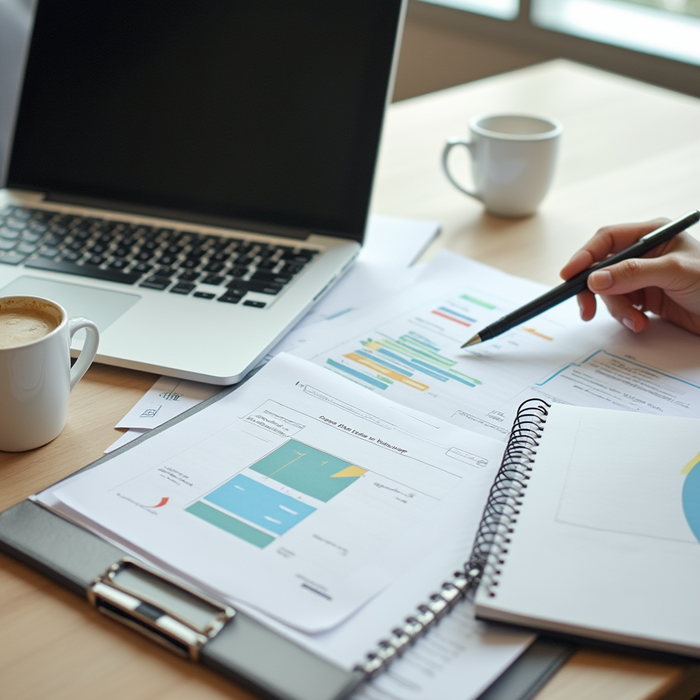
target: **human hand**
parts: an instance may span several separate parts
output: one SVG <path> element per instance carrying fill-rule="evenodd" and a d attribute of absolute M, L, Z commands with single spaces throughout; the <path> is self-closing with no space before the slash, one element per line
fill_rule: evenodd
<path fill-rule="evenodd" d="M 647 313 L 653 313 L 700 336 L 700 243 L 684 231 L 641 258 L 629 259 L 593 273 L 588 277 L 588 290 L 579 294 L 578 299 L 582 320 L 587 321 L 593 318 L 596 312 L 596 294 L 602 298 L 612 316 L 632 331 L 640 332 L 651 324 Z M 560 275 L 566 280 L 606 258 L 627 248 L 643 236 L 668 222 L 663 218 L 642 223 L 602 227 L 570 260 L 561 270 Z"/>

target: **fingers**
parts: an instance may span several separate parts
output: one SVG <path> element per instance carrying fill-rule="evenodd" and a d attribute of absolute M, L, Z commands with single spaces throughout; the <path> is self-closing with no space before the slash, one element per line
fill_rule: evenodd
<path fill-rule="evenodd" d="M 560 276 L 564 279 L 568 279 L 591 266 L 591 265 L 627 248 L 643 236 L 667 223 L 668 219 L 655 219 L 647 222 L 603 227 L 573 256 L 560 272 Z"/>
<path fill-rule="evenodd" d="M 602 297 L 606 305 L 611 316 L 630 330 L 636 333 L 643 331 L 649 326 L 650 320 L 643 311 L 635 306 L 630 298 L 625 296 Z"/>
<path fill-rule="evenodd" d="M 590 321 L 595 316 L 596 310 L 596 298 L 594 294 L 588 291 L 585 291 L 576 296 L 579 306 L 581 319 L 585 321 Z"/>
<path fill-rule="evenodd" d="M 661 289 L 668 290 L 685 286 L 684 274 L 688 274 L 681 265 L 677 264 L 672 254 L 659 258 L 642 258 L 630 259 L 589 274 L 588 287 L 592 292 L 606 296 L 615 295 L 626 295 L 648 287 L 657 287 Z"/>

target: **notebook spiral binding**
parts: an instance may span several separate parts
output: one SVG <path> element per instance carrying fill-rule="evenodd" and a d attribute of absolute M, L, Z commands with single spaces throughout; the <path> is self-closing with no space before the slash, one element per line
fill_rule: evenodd
<path fill-rule="evenodd" d="M 367 654 L 367 660 L 354 668 L 364 674 L 367 680 L 374 678 L 399 657 L 423 635 L 436 624 L 460 601 L 473 595 L 480 583 L 487 587 L 489 595 L 495 596 L 495 589 L 514 526 L 517 521 L 523 496 L 527 488 L 530 474 L 550 405 L 541 399 L 530 399 L 520 404 L 507 444 L 501 464 L 489 494 L 469 559 L 460 570 L 435 593 L 398 627 L 394 628 L 389 636 L 379 642 L 376 650 Z"/>

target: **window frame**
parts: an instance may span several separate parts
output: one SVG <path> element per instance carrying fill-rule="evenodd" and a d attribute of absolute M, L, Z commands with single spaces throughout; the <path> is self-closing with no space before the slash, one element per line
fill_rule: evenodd
<path fill-rule="evenodd" d="M 435 4 L 438 0 L 412 0 L 410 9 L 412 19 L 441 27 L 446 30 L 520 49 L 549 58 L 566 58 L 695 96 L 700 97 L 700 66 L 682 61 L 577 36 L 535 25 L 531 19 L 531 0 L 521 0 L 518 16 L 510 20 L 501 19 L 461 9 Z"/>

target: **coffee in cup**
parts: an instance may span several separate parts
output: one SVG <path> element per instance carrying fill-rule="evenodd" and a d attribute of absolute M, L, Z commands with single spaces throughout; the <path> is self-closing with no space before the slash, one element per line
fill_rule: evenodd
<path fill-rule="evenodd" d="M 83 318 L 68 318 L 64 308 L 51 300 L 30 296 L 0 297 L 0 450 L 14 452 L 32 449 L 45 444 L 57 437 L 66 423 L 69 393 L 86 372 L 96 355 L 99 339 L 98 329 L 93 322 Z M 83 328 L 87 335 L 82 351 L 71 369 L 70 346 L 74 333 Z"/>
<path fill-rule="evenodd" d="M 37 300 L 26 298 L 20 298 L 6 303 L 0 309 L 0 348 L 6 348 L 23 345 L 38 340 L 47 335 L 57 328 L 60 323 L 61 319 L 53 308 Z"/>

